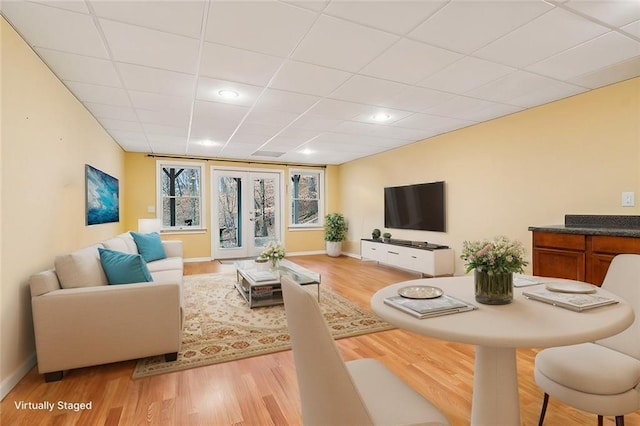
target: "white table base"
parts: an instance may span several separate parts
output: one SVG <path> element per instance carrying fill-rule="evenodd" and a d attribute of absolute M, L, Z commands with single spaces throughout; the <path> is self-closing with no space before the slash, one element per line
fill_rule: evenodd
<path fill-rule="evenodd" d="M 477 346 L 475 356 L 474 384 L 473 388 L 471 422 L 471 426 L 520 426 L 519 400 L 516 359 L 516 350 L 512 348 L 501 348 Z"/>

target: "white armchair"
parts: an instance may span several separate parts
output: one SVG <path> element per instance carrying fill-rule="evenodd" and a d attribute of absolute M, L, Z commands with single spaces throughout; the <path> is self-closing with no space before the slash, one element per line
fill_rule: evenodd
<path fill-rule="evenodd" d="M 624 426 L 624 415 L 640 409 L 640 318 L 640 255 L 630 254 L 621 254 L 613 259 L 604 281 L 602 287 L 619 296 L 633 307 L 636 315 L 635 322 L 626 330 L 612 337 L 594 342 L 562 347 L 556 347 L 543 350 L 535 357 L 534 380 L 545 393 L 539 424 L 543 424 L 548 402 L 550 396 L 578 409 L 598 415 L 598 424 L 602 426 L 603 416 L 615 416 L 617 426 Z"/>
<path fill-rule="evenodd" d="M 449 425 L 448 420 L 442 412 L 401 380 L 376 359 L 363 359 L 344 362 L 335 344 L 314 296 L 287 277 L 282 276 L 282 283 L 287 321 L 291 338 L 302 407 L 303 424 L 307 426 L 397 425 Z"/>

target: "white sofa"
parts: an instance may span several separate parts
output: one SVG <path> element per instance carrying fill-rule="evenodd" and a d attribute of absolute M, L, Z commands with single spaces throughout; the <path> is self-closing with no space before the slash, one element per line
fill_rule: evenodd
<path fill-rule="evenodd" d="M 161 241 L 167 258 L 146 263 L 153 281 L 127 284 L 109 285 L 99 256 L 98 247 L 136 255 L 138 251 L 136 244 L 129 232 L 99 243 L 55 258 L 55 268 L 31 276 L 30 285 L 38 367 L 47 382 L 61 380 L 65 370 L 164 354 L 167 361 L 175 361 L 180 347 L 182 326 L 182 307 L 183 249 L 181 241 Z"/>

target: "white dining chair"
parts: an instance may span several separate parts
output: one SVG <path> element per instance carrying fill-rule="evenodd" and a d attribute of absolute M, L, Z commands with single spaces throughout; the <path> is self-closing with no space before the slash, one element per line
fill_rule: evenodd
<path fill-rule="evenodd" d="M 448 420 L 442 412 L 394 374 L 379 361 L 372 359 L 361 359 L 345 362 L 339 352 L 314 296 L 289 278 L 283 275 L 281 282 L 284 298 L 286 317 L 290 334 L 300 394 L 303 421 L 304 425 L 334 426 L 387 425 L 449 425 Z"/>
<path fill-rule="evenodd" d="M 603 416 L 614 416 L 617 426 L 624 426 L 624 415 L 640 409 L 640 255 L 632 254 L 621 254 L 614 257 L 601 287 L 619 296 L 634 308 L 636 319 L 630 327 L 617 335 L 590 343 L 544 349 L 538 353 L 535 359 L 534 377 L 537 384 L 545 393 L 539 422 L 542 426 L 550 396 L 578 409 L 598 415 L 598 424 L 602 426 Z"/>

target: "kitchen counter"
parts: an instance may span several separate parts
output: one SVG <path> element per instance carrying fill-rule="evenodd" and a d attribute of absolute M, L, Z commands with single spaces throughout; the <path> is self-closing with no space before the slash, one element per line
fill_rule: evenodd
<path fill-rule="evenodd" d="M 587 215 L 565 215 L 565 224 L 561 225 L 529 226 L 528 231 L 559 233 L 568 234 L 591 235 L 614 236 L 640 238 L 640 216 L 623 216 Z"/>

